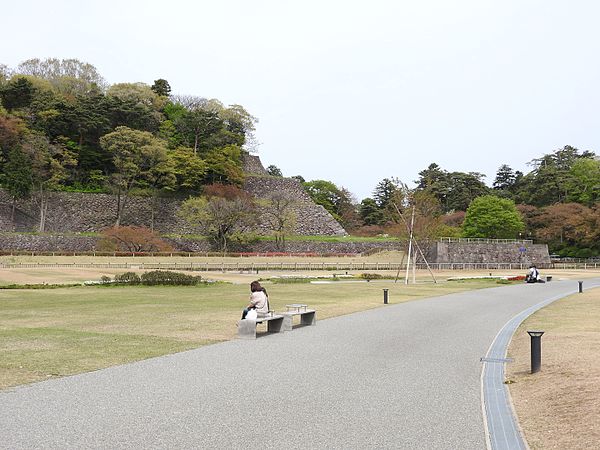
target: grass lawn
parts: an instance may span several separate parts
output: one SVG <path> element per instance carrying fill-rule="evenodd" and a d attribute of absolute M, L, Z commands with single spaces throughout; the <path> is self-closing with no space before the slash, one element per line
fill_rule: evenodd
<path fill-rule="evenodd" d="M 511 381 L 510 390 L 519 421 L 531 449 L 584 449 L 599 448 L 600 438 L 600 287 L 562 299 L 535 313 L 522 324 L 515 334 L 509 348 L 509 356 L 514 358 L 514 363 L 508 364 L 506 376 Z M 541 371 L 530 375 L 530 340 L 526 330 L 541 330 L 546 332 L 542 338 L 542 362 Z"/>
<path fill-rule="evenodd" d="M 234 338 L 237 330 L 236 323 L 249 296 L 248 284 L 215 284 L 201 287 L 81 287 L 46 290 L 0 290 L 0 388 L 88 371 L 128 362 L 181 351 Z M 389 288 L 390 303 L 396 303 L 432 296 L 498 285 L 493 280 L 476 281 L 433 284 L 402 285 L 391 282 L 334 282 L 327 284 L 264 284 L 268 290 L 272 309 L 282 311 L 285 304 L 303 302 L 318 310 L 318 320 L 382 306 L 382 288 Z"/>

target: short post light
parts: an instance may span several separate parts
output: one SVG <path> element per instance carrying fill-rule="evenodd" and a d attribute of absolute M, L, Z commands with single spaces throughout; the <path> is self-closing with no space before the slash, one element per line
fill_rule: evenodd
<path fill-rule="evenodd" d="M 531 372 L 532 374 L 540 371 L 541 365 L 541 337 L 544 333 L 544 331 L 527 331 L 531 338 Z"/>
<path fill-rule="evenodd" d="M 583 291 L 583 281 L 578 281 L 579 287 L 579 293 L 582 293 Z"/>
<path fill-rule="evenodd" d="M 383 302 L 384 304 L 388 304 L 388 293 L 389 289 L 383 289 Z"/>

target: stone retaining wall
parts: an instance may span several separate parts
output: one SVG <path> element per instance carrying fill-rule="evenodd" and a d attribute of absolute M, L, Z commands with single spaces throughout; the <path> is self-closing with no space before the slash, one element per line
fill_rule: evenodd
<path fill-rule="evenodd" d="M 323 207 L 314 203 L 296 179 L 269 176 L 258 156 L 243 153 L 242 161 L 246 178 L 243 188 L 257 199 L 264 199 L 274 192 L 283 193 L 294 201 L 293 209 L 295 218 L 294 235 L 347 235 L 345 231 Z M 117 203 L 115 195 L 54 192 L 49 196 L 45 231 L 55 233 L 98 232 L 115 224 Z M 14 224 L 10 220 L 12 199 L 6 192 L 0 189 L 0 231 L 38 231 L 39 210 L 35 195 L 31 199 L 18 201 Z M 178 218 L 176 214 L 184 198 L 157 198 L 154 213 L 154 229 L 161 233 L 176 234 L 202 234 L 202 229 L 191 227 L 184 221 Z M 152 223 L 151 199 L 147 197 L 132 196 L 126 199 L 127 203 L 120 225 L 131 225 L 151 227 Z M 258 224 L 254 231 L 261 234 L 271 234 L 272 230 L 267 219 L 262 205 L 259 209 Z"/>
<path fill-rule="evenodd" d="M 500 243 L 436 242 L 430 246 L 427 255 L 428 261 L 432 263 L 511 263 L 534 264 L 547 264 L 551 263 L 547 244 Z"/>
<path fill-rule="evenodd" d="M 34 234 L 0 233 L 0 250 L 7 251 L 54 252 L 90 252 L 96 250 L 100 237 L 57 234 L 48 234 L 38 235 Z M 376 250 L 405 250 L 405 243 L 399 242 L 325 242 L 303 241 L 287 241 L 285 251 L 289 253 L 349 254 L 356 254 Z M 194 240 L 182 238 L 165 238 L 177 251 L 188 252 L 208 252 L 213 251 L 208 240 Z M 272 241 L 260 241 L 249 245 L 243 248 L 232 248 L 231 251 L 266 252 L 280 252 Z"/>
<path fill-rule="evenodd" d="M 323 206 L 315 204 L 297 180 L 289 178 L 266 176 L 247 176 L 243 189 L 257 198 L 268 198 L 270 194 L 277 192 L 283 194 L 294 201 L 292 208 L 295 218 L 294 234 L 306 235 L 342 236 L 348 234 Z M 263 217 L 259 216 L 259 224 L 256 230 L 263 234 L 269 234 L 268 221 Z"/>
<path fill-rule="evenodd" d="M 242 155 L 242 163 L 244 172 L 248 175 L 268 175 L 268 173 L 262 164 L 261 160 L 260 160 L 259 156 L 255 155 L 251 155 L 244 152 Z"/>
<path fill-rule="evenodd" d="M 116 217 L 116 196 L 104 194 L 52 192 L 49 199 L 45 231 L 57 233 L 97 232 L 114 225 Z M 252 177 L 248 176 L 244 188 L 256 198 L 263 198 L 271 192 L 283 192 L 297 200 L 294 207 L 296 218 L 294 234 L 305 235 L 346 235 L 345 231 L 323 207 L 312 202 L 299 183 L 293 179 L 265 176 Z M 12 199 L 5 191 L 0 190 L 0 231 L 30 232 L 38 230 L 39 209 L 35 196 L 27 200 L 18 201 L 14 227 L 10 220 Z M 191 227 L 176 215 L 183 199 L 179 198 L 157 198 L 154 216 L 154 229 L 162 233 L 177 234 L 202 234 L 202 229 Z M 120 225 L 133 225 L 150 227 L 152 222 L 151 199 L 147 197 L 132 196 L 127 199 L 127 203 Z M 267 221 L 259 215 L 259 222 L 255 231 L 261 234 L 271 234 Z"/>

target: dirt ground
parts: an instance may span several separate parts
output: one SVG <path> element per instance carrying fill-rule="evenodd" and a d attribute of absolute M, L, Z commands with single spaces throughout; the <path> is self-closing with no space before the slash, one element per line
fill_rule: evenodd
<path fill-rule="evenodd" d="M 525 321 L 515 334 L 509 348 L 509 357 L 514 358 L 514 362 L 507 365 L 506 377 L 510 383 L 510 391 L 519 421 L 529 445 L 533 449 L 600 449 L 600 289 L 587 290 L 583 292 L 561 300 L 539 311 Z M 541 371 L 530 375 L 530 339 L 527 330 L 543 330 L 542 343 L 542 362 Z"/>
<path fill-rule="evenodd" d="M 144 272 L 136 269 L 77 268 L 9 268 L 0 268 L 0 285 L 13 284 L 57 284 L 74 283 L 86 281 L 98 281 L 104 275 L 114 278 L 115 274 L 131 271 L 139 273 Z M 298 276 L 331 277 L 332 271 L 316 271 L 262 271 L 258 274 L 231 271 L 225 272 L 185 272 L 189 274 L 199 275 L 206 279 L 242 284 L 249 283 L 258 278 L 270 278 L 276 276 Z M 498 276 L 504 276 L 525 275 L 518 270 L 479 270 L 475 271 L 463 270 L 434 271 L 434 276 L 438 282 L 443 282 L 452 277 Z M 554 280 L 567 279 L 582 279 L 600 276 L 600 269 L 594 270 L 544 270 L 542 276 L 552 275 Z M 432 278 L 427 270 L 417 270 L 416 275 L 416 282 L 432 282 Z M 397 271 L 378 271 L 379 274 L 391 277 L 396 276 Z M 399 281 L 404 282 L 405 272 L 401 270 Z M 359 275 L 361 271 L 349 271 L 349 275 Z M 51 262 L 63 262 L 58 257 Z M 413 280 L 411 271 L 409 278 L 409 283 Z"/>

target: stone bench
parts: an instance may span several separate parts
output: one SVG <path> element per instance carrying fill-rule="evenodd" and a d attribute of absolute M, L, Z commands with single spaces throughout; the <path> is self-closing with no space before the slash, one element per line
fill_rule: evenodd
<path fill-rule="evenodd" d="M 300 317 L 300 326 L 309 326 L 316 325 L 316 310 L 312 309 L 307 309 L 307 305 L 303 304 L 291 304 L 286 306 L 287 312 L 283 313 L 283 324 L 282 331 L 292 331 L 293 327 L 293 317 L 299 315 Z"/>
<path fill-rule="evenodd" d="M 265 317 L 259 317 L 255 320 L 249 319 L 240 320 L 238 323 L 238 338 L 243 339 L 256 339 L 256 328 L 258 323 L 267 323 L 267 333 L 278 333 L 282 331 L 283 324 L 285 317 L 282 315 L 272 314 Z"/>

